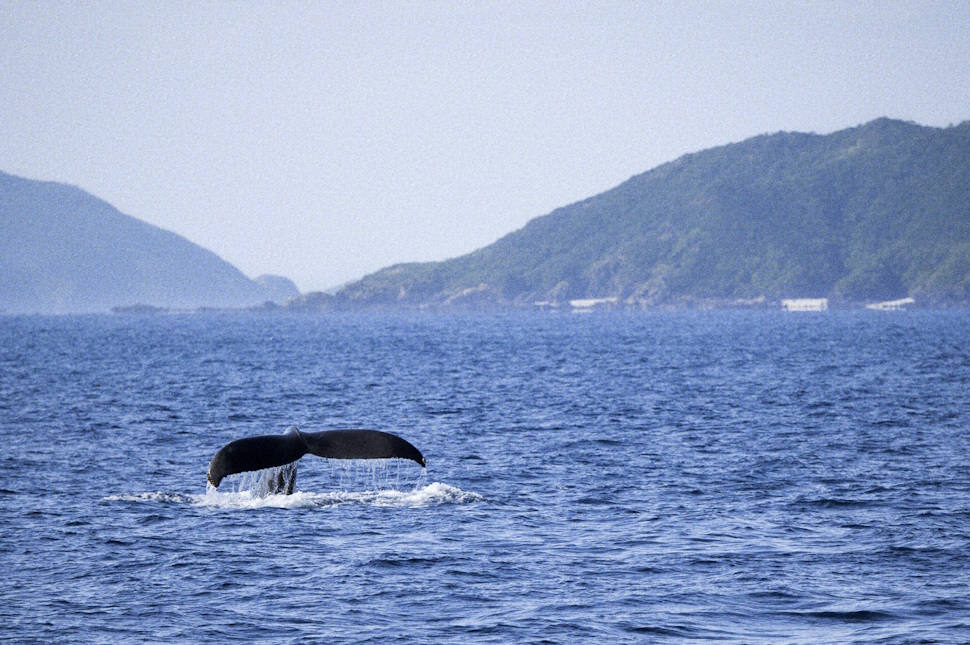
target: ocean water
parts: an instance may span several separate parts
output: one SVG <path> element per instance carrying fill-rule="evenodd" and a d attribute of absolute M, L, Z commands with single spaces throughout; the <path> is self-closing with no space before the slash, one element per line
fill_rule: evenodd
<path fill-rule="evenodd" d="M 970 312 L 808 312 L 712 312 L 562 316 L 321 316 L 0 317 L 0 642 L 507 643 L 970 643 Z M 359 426 L 395 432 L 422 449 L 427 471 L 408 461 L 336 462 L 307 456 L 299 464 L 296 495 L 254 495 L 255 476 L 234 476 L 216 491 L 207 489 L 205 472 L 212 455 L 230 439 L 283 432 L 291 424 L 310 431 Z"/>

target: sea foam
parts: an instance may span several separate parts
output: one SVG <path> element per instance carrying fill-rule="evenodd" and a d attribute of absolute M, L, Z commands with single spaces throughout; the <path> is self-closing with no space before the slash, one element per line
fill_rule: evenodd
<path fill-rule="evenodd" d="M 235 509 L 283 508 L 288 509 L 333 507 L 347 505 L 360 505 L 382 507 L 416 507 L 445 504 L 465 504 L 483 501 L 483 496 L 440 482 L 435 482 L 406 492 L 394 489 L 347 491 L 315 492 L 297 491 L 290 495 L 278 494 L 259 495 L 250 490 L 233 490 L 222 492 L 209 485 L 206 494 L 180 494 L 161 492 L 152 492 L 110 495 L 103 499 L 109 502 L 124 502 L 182 504 L 211 508 Z"/>

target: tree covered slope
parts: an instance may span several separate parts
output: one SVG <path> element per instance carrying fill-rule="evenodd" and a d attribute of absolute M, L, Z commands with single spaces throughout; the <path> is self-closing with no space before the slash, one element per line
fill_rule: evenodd
<path fill-rule="evenodd" d="M 883 119 L 828 135 L 776 133 L 688 155 L 634 177 L 614 189 L 532 220 L 523 228 L 471 254 L 442 262 L 398 265 L 379 271 L 344 289 L 329 304 L 341 306 L 487 307 L 531 307 L 538 303 L 565 303 L 572 299 L 615 298 L 618 307 L 703 306 L 752 301 L 769 302 L 792 297 L 828 297 L 836 303 L 859 303 L 912 296 L 924 304 L 964 304 L 970 301 L 970 122 L 943 129 Z"/>

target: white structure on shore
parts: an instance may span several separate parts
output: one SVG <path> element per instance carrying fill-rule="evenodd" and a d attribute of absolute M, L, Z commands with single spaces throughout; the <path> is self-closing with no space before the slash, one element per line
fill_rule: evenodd
<path fill-rule="evenodd" d="M 597 309 L 608 309 L 616 306 L 619 299 L 616 297 L 608 297 L 606 298 L 580 299 L 569 300 L 569 303 L 572 308 L 573 312 L 580 313 L 590 312 Z"/>
<path fill-rule="evenodd" d="M 885 301 L 866 305 L 866 309 L 884 311 L 893 311 L 905 309 L 908 306 L 914 304 L 915 300 L 911 297 L 890 301 Z"/>
<path fill-rule="evenodd" d="M 787 311 L 825 311 L 828 307 L 828 298 L 818 298 L 814 299 L 802 298 L 800 299 L 786 299 L 782 300 L 782 308 Z"/>

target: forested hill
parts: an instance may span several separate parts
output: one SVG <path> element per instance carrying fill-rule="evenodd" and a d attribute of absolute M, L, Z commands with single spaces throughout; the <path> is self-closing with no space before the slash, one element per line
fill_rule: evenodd
<path fill-rule="evenodd" d="M 295 285 L 284 279 L 266 277 L 254 282 L 221 258 L 177 235 L 125 215 L 107 203 L 75 187 L 57 183 L 33 181 L 0 172 L 0 313 L 77 313 L 107 311 L 115 307 L 144 306 L 162 308 L 194 309 L 201 307 L 249 307 L 270 300 L 285 301 L 298 295 Z"/>
<path fill-rule="evenodd" d="M 912 297 L 926 306 L 970 303 L 970 122 L 947 128 L 932 128 L 885 118 L 828 135 L 779 132 L 688 155 L 632 178 L 616 188 L 535 219 L 491 245 L 461 257 L 441 262 L 391 266 L 347 287 L 328 302 L 331 306 L 487 308 L 553 306 L 577 299 L 615 299 L 616 306 L 636 308 L 664 306 L 715 306 L 803 297 L 827 297 L 836 305 Z"/>

